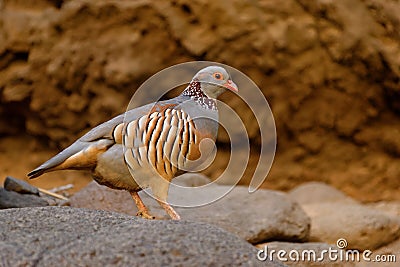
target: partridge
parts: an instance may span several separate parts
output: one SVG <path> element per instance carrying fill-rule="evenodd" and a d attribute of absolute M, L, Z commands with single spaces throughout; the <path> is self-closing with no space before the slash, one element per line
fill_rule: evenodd
<path fill-rule="evenodd" d="M 150 188 L 157 201 L 171 218 L 177 220 L 181 217 L 167 202 L 169 184 L 172 179 L 195 166 L 200 158 L 204 157 L 200 144 L 204 140 L 208 138 L 215 141 L 218 129 L 218 114 L 216 98 L 227 89 L 237 92 L 238 88 L 224 68 L 217 66 L 209 66 L 199 71 L 180 95 L 171 99 L 145 105 L 131 110 L 97 126 L 84 135 L 67 148 L 32 171 L 27 175 L 31 179 L 52 171 L 70 169 L 86 169 L 91 170 L 94 181 L 114 189 L 127 190 L 131 195 L 138 209 L 137 215 L 149 219 L 153 219 L 137 192 L 145 188 Z"/>

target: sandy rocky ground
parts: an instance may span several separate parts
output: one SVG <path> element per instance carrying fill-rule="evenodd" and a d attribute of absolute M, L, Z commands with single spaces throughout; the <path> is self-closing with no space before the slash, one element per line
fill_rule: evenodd
<path fill-rule="evenodd" d="M 365 205 L 326 184 L 319 182 L 306 183 L 286 193 L 278 191 L 261 189 L 250 195 L 246 186 L 236 186 L 229 194 L 218 201 L 202 207 L 192 208 L 176 208 L 182 217 L 182 222 L 171 221 L 158 204 L 144 192 L 139 193 L 157 220 L 153 221 L 134 217 L 137 210 L 128 192 L 113 190 L 92 182 L 72 196 L 68 202 L 63 204 L 72 207 L 49 207 L 13 209 L 0 210 L 0 216 L 5 219 L 0 224 L 3 238 L 0 242 L 0 255 L 5 266 L 30 265 L 39 262 L 45 266 L 51 266 L 54 262 L 59 261 L 66 265 L 73 264 L 89 265 L 117 263 L 117 265 L 146 263 L 163 264 L 170 262 L 178 264 L 244 264 L 265 266 L 277 266 L 281 263 L 293 266 L 397 266 L 398 262 L 380 263 L 352 260 L 331 260 L 327 255 L 318 261 L 323 250 L 339 250 L 338 246 L 361 254 L 366 250 L 371 250 L 370 260 L 374 260 L 377 255 L 395 256 L 398 261 L 400 257 L 400 202 L 383 202 Z M 175 184 L 191 187 L 201 186 L 212 182 L 209 178 L 200 174 L 186 174 L 175 179 Z M 258 250 L 266 250 L 266 246 L 270 252 L 282 250 L 288 253 L 279 259 L 276 254 L 262 261 L 257 259 Z M 300 254 L 306 250 L 315 252 L 316 260 L 293 258 L 296 252 Z M 179 194 L 179 199 L 190 201 L 199 196 L 186 192 Z M 213 185 L 210 190 L 217 192 L 227 192 L 228 185 Z M 339 239 L 345 239 L 345 245 L 337 243 Z M 177 196 L 172 189 L 169 195 Z M 36 242 L 37 246 L 25 245 Z M 42 221 L 42 217 L 51 217 Z M 135 252 L 131 254 L 132 246 Z M 142 255 L 138 261 L 137 255 Z"/>
<path fill-rule="evenodd" d="M 399 242 L 400 232 L 400 202 L 381 202 L 377 204 L 364 205 L 344 194 L 331 186 L 318 182 L 310 182 L 296 188 L 287 193 L 271 190 L 259 190 L 252 194 L 248 194 L 247 187 L 241 186 L 235 187 L 227 196 L 216 202 L 203 207 L 190 209 L 182 208 L 177 209 L 185 220 L 205 222 L 222 228 L 235 234 L 259 248 L 264 248 L 266 244 L 272 249 L 289 251 L 294 248 L 299 251 L 306 249 L 313 249 L 317 253 L 330 247 L 337 249 L 336 243 L 338 239 L 344 238 L 347 242 L 346 249 L 371 250 L 375 254 L 393 254 L 400 258 Z M 124 192 L 118 192 L 92 182 L 86 187 L 72 197 L 70 205 L 74 207 L 114 211 L 134 215 L 137 211 L 129 194 Z M 207 177 L 200 175 L 187 174 L 176 179 L 175 184 L 187 186 L 200 186 L 211 182 Z M 142 197 L 156 216 L 166 218 L 157 203 L 141 191 Z M 321 263 L 315 263 L 316 266 L 321 265 L 353 266 L 353 263 L 331 262 L 327 259 Z M 284 262 L 296 266 L 311 266 L 313 262 Z M 214 190 L 225 190 L 226 185 L 216 185 Z M 194 198 L 189 194 L 181 198 Z"/>

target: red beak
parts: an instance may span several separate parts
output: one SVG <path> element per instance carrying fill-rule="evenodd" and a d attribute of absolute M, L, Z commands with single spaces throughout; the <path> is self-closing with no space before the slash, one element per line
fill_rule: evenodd
<path fill-rule="evenodd" d="M 223 83 L 223 87 L 227 88 L 229 90 L 236 92 L 238 92 L 238 88 L 236 84 L 231 80 L 228 80 L 224 85 Z"/>

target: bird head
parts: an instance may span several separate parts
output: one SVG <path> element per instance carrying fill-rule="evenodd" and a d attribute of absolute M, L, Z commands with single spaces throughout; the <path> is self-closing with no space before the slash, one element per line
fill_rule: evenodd
<path fill-rule="evenodd" d="M 209 98 L 215 99 L 221 94 L 227 90 L 232 90 L 230 91 L 238 92 L 238 88 L 236 84 L 231 80 L 230 76 L 227 71 L 223 68 L 218 66 L 210 66 L 200 70 L 193 78 L 192 82 L 199 82 L 201 91 Z"/>

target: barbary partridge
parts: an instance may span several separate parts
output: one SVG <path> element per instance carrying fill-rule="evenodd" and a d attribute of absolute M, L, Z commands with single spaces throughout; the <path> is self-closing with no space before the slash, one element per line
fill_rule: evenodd
<path fill-rule="evenodd" d="M 224 68 L 217 66 L 209 66 L 199 71 L 186 88 L 180 95 L 172 99 L 149 104 L 130 110 L 92 129 L 64 150 L 35 169 L 28 174 L 28 178 L 35 178 L 47 172 L 68 169 L 91 169 L 94 180 L 113 189 L 121 189 L 129 191 L 138 208 L 138 216 L 154 220 L 138 194 L 139 190 L 149 187 L 158 202 L 172 219 L 181 219 L 176 211 L 166 202 L 170 181 L 176 176 L 192 168 L 199 158 L 203 157 L 200 144 L 204 139 L 209 138 L 215 142 L 218 129 L 216 98 L 227 89 L 237 92 L 238 88 Z"/>

